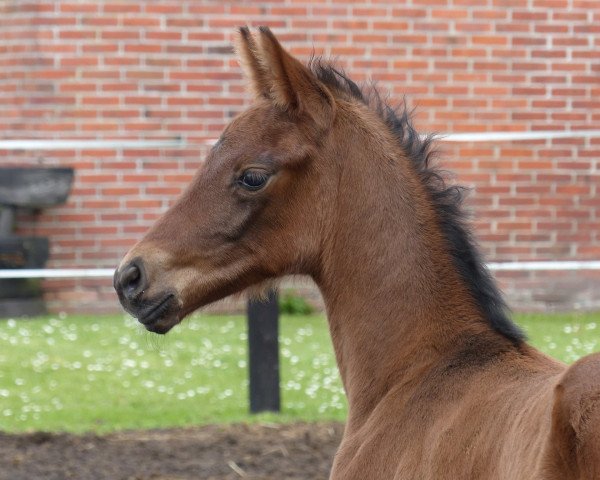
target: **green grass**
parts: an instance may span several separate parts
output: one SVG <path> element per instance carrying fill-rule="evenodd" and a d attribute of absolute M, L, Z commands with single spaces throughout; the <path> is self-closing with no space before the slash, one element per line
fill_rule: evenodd
<path fill-rule="evenodd" d="M 524 329 L 531 344 L 553 357 L 569 364 L 574 362 L 583 356 L 600 350 L 600 311 L 591 313 L 545 314 L 517 314 L 515 319 Z"/>
<path fill-rule="evenodd" d="M 87 431 L 92 430 L 102 432 L 120 429 L 161 427 L 248 420 L 247 339 L 245 317 L 193 316 L 164 337 L 147 333 L 133 319 L 121 316 L 105 317 L 68 316 L 64 317 L 0 321 L 0 430 L 11 431 L 44 430 Z M 282 376 L 283 416 L 261 415 L 251 420 L 343 419 L 346 406 L 323 316 L 284 317 L 281 322 L 280 349 Z"/>
<path fill-rule="evenodd" d="M 0 430 L 15 432 L 36 430 L 104 432 L 123 429 L 168 427 L 196 424 L 246 421 L 343 420 L 346 412 L 346 403 L 333 356 L 325 319 L 322 315 L 282 317 L 280 340 L 283 414 L 248 416 L 247 341 L 245 318 L 240 316 L 193 316 L 164 337 L 148 334 L 131 318 L 120 316 L 103 317 L 73 316 L 49 317 L 30 320 L 0 320 Z M 598 349 L 600 314 L 538 315 L 518 315 L 517 320 L 525 328 L 533 344 L 555 357 L 569 363 L 586 354 Z"/>

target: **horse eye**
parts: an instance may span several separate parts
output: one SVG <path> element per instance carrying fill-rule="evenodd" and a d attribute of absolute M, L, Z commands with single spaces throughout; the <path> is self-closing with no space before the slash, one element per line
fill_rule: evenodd
<path fill-rule="evenodd" d="M 260 189 L 265 186 L 269 178 L 269 174 L 265 171 L 254 169 L 249 169 L 242 173 L 238 180 L 238 184 L 248 190 L 255 191 Z"/>

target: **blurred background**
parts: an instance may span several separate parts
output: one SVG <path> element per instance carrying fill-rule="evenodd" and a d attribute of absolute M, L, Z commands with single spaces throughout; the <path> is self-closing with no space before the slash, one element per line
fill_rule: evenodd
<path fill-rule="evenodd" d="M 73 189 L 66 204 L 33 212 L 20 209 L 16 224 L 18 234 L 47 236 L 50 240 L 49 268 L 111 268 L 183 189 L 202 162 L 210 142 L 249 101 L 230 43 L 236 25 L 270 25 L 285 45 L 300 58 L 307 59 L 314 53 L 333 59 L 356 81 L 374 80 L 394 105 L 404 100 L 415 110 L 415 122 L 422 133 L 538 132 L 538 138 L 464 136 L 462 140 L 440 142 L 440 165 L 456 173 L 457 182 L 473 187 L 469 200 L 477 235 L 489 261 L 564 260 L 600 260 L 598 203 L 600 131 L 600 6 L 597 2 L 571 0 L 493 1 L 281 1 L 264 2 L 156 1 L 0 1 L 0 140 L 46 140 L 91 139 L 106 141 L 101 148 L 62 147 L 60 141 L 46 147 L 2 149 L 0 165 L 70 166 L 75 169 Z M 513 307 L 526 309 L 598 307 L 600 299 L 599 276 L 592 271 L 562 270 L 548 272 L 516 270 L 497 273 Z M 119 311 L 110 279 L 66 279 L 45 281 L 44 294 L 51 311 Z M 136 147 L 109 146 L 118 139 L 140 140 Z M 159 139 L 173 147 L 153 147 Z M 575 132 L 566 136 L 551 136 L 552 132 Z"/>

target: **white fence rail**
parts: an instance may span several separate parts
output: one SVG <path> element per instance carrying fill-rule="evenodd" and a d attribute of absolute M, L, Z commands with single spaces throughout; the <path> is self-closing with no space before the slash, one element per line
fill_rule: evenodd
<path fill-rule="evenodd" d="M 13 150 L 70 150 L 121 149 L 154 148 L 181 148 L 186 146 L 186 142 L 182 140 L 129 140 L 125 139 L 105 140 L 89 140 L 83 139 L 61 140 L 36 140 L 24 139 L 22 140 L 0 140 L 0 150 L 8 151 Z"/>
<path fill-rule="evenodd" d="M 117 139 L 107 140 L 88 140 L 84 139 L 52 140 L 24 139 L 20 140 L 0 140 L 0 151 L 21 150 L 113 149 L 146 148 L 184 148 L 197 145 L 212 145 L 216 140 L 209 140 L 188 142 L 182 139 L 142 140 Z M 460 133 L 440 135 L 439 140 L 449 142 L 479 142 L 533 140 L 567 138 L 593 138 L 600 137 L 600 130 L 580 130 L 576 131 L 553 131 Z M 94 269 L 12 269 L 0 270 L 0 279 L 37 278 L 55 279 L 60 278 L 112 278 L 115 269 L 98 268 Z M 487 265 L 493 271 L 561 271 L 600 270 L 600 260 L 598 261 L 534 261 L 512 262 L 492 262 Z"/>
<path fill-rule="evenodd" d="M 18 140 L 0 140 L 0 150 L 4 151 L 17 150 L 75 150 L 149 148 L 181 148 L 211 145 L 215 143 L 216 139 L 197 140 L 189 141 L 182 139 L 141 140 L 119 139 L 108 139 L 102 140 L 82 139 L 49 140 L 27 139 Z M 600 137 L 600 130 L 589 129 L 591 130 L 563 131 L 494 132 L 480 132 L 439 134 L 438 140 L 448 142 L 466 142 L 515 141 L 569 138 L 595 138 Z"/>
<path fill-rule="evenodd" d="M 12 279 L 35 278 L 55 279 L 64 278 L 112 278 L 115 269 L 109 268 L 99 268 L 97 269 L 10 269 L 0 270 L 0 279 Z M 496 262 L 488 263 L 488 268 L 492 271 L 563 271 L 600 270 L 600 261 L 526 261 L 522 262 Z"/>

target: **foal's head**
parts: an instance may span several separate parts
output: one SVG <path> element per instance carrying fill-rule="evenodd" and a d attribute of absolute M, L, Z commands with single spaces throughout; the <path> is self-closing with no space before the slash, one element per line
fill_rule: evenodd
<path fill-rule="evenodd" d="M 247 77 L 255 102 L 226 128 L 185 193 L 125 257 L 115 273 L 114 284 L 122 304 L 151 331 L 165 333 L 189 313 L 202 306 L 265 280 L 292 273 L 313 273 L 324 231 L 325 211 L 333 186 L 330 177 L 321 171 L 328 165 L 323 159 L 330 140 L 337 103 L 331 91 L 306 67 L 284 50 L 269 29 L 263 27 L 255 34 L 242 27 L 237 38 L 238 57 Z"/>

